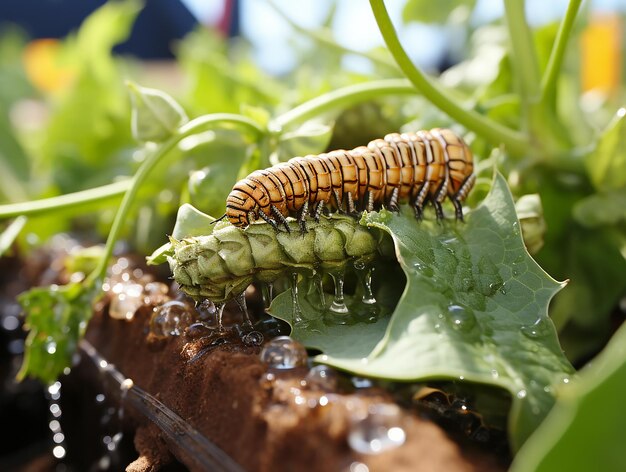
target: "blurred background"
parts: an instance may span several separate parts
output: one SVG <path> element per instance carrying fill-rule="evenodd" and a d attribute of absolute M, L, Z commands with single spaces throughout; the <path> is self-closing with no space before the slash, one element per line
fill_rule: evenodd
<path fill-rule="evenodd" d="M 191 117 L 214 112 L 241 113 L 262 122 L 318 95 L 355 83 L 403 76 L 386 50 L 367 2 L 220 0 L 131 0 L 106 2 L 99 0 L 3 0 L 0 4 L 0 203 L 13 203 L 65 194 L 122 181 L 132 175 L 146 155 L 131 136 L 129 95 L 124 82 L 130 79 L 144 86 L 162 89 L 173 96 Z M 412 60 L 481 112 L 513 128 L 519 124 L 519 109 L 504 99 L 515 89 L 507 54 L 508 41 L 501 0 L 452 1 L 390 0 L 385 2 L 401 40 Z M 589 214 L 577 219 L 572 210 L 575 200 L 591 194 L 588 179 L 563 171 L 555 188 L 540 183 L 527 161 L 506 160 L 502 165 L 516 196 L 539 191 L 563 232 L 547 238 L 538 259 L 557 280 L 572 278 L 580 290 L 554 309 L 571 360 L 580 363 L 592 356 L 609 338 L 617 303 L 624 289 L 622 265 L 611 265 L 626 254 L 622 238 L 615 244 L 613 232 L 587 228 Z M 563 75 L 559 80 L 559 111 L 575 145 L 584 149 L 609 125 L 617 109 L 624 104 L 626 2 L 622 0 L 593 0 L 586 3 L 566 54 Z M 161 245 L 181 202 L 189 202 L 216 216 L 223 213 L 224 187 L 215 182 L 234 182 L 242 164 L 250 159 L 250 148 L 237 133 L 222 132 L 217 140 L 213 132 L 183 142 L 150 183 L 143 188 L 125 234 L 128 246 L 145 255 Z M 4 427 L 0 444 L 0 470 L 11 470 L 26 459 L 50 451 L 49 402 L 38 382 L 13 382 L 24 350 L 19 307 L 13 298 L 33 282 L 32 273 L 23 269 L 17 277 L 9 272 L 19 263 L 19 253 L 2 259 L 5 288 L 0 303 L 1 377 L 4 385 L 0 394 L 0 425 L 18 425 L 11 431 Z M 390 97 L 345 110 L 330 119 L 334 131 L 323 144 L 334 148 L 349 147 L 397 129 L 446 125 L 451 121 L 421 97 Z M 93 243 L 104 240 L 114 215 L 120 192 L 95 211 L 78 215 L 74 210 L 29 218 L 16 239 L 24 255 L 62 231 Z M 542 67 L 546 62 L 568 1 L 527 0 L 526 9 Z M 588 259 L 575 266 L 561 253 L 565 233 L 572 241 L 571 254 L 588 253 Z M 556 200 L 561 184 L 576 187 L 568 203 Z M 489 158 L 486 144 L 478 140 L 472 143 L 479 160 Z M 573 307 L 584 313 L 579 324 L 570 313 Z M 611 276 L 608 284 L 593 275 L 603 271 Z M 592 231 L 599 250 L 589 252 Z M 51 243 L 62 247 L 68 241 L 58 238 Z M 591 311 L 602 323 L 589 323 Z M 293 151 L 286 140 L 284 154 Z M 605 260 L 604 269 L 592 265 Z"/>

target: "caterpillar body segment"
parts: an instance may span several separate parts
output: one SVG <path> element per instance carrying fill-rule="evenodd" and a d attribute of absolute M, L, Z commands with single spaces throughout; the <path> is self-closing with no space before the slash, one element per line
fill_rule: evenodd
<path fill-rule="evenodd" d="M 305 231 L 305 216 L 311 214 L 317 222 L 324 208 L 352 214 L 361 210 L 372 210 L 384 205 L 393 210 L 401 203 L 409 203 L 414 209 L 417 218 L 421 218 L 424 205 L 430 201 L 434 206 L 438 218 L 444 218 L 441 203 L 447 198 L 454 204 L 456 219 L 462 219 L 462 203 L 473 186 L 475 179 L 472 153 L 461 138 L 448 129 L 435 129 L 413 133 L 394 133 L 349 151 L 341 150 L 295 158 L 267 169 L 255 171 L 235 185 L 227 199 L 226 216 L 233 225 L 246 228 L 253 220 L 263 219 L 277 229 L 279 225 L 290 231 L 286 216 L 297 215 L 301 231 Z"/>

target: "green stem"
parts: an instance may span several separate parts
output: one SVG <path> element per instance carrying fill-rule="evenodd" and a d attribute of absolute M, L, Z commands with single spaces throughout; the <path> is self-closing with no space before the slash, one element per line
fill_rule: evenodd
<path fill-rule="evenodd" d="M 104 253 L 99 261 L 98 265 L 85 282 L 90 285 L 102 280 L 106 275 L 109 260 L 113 252 L 114 246 L 126 221 L 127 215 L 135 199 L 136 194 L 157 163 L 171 151 L 182 139 L 199 131 L 209 126 L 224 125 L 233 125 L 243 127 L 250 131 L 257 137 L 265 133 L 265 130 L 253 121 L 240 115 L 221 113 L 219 114 L 203 115 L 181 126 L 177 132 L 166 141 L 160 144 L 156 150 L 142 163 L 132 179 L 130 185 L 123 198 L 114 220 L 106 242 Z"/>
<path fill-rule="evenodd" d="M 571 31 L 582 2 L 582 0 L 570 0 L 565 16 L 560 25 L 548 62 L 547 67 L 541 82 L 541 101 L 550 107 L 554 110 L 556 107 L 557 89 L 556 84 L 563 60 L 565 51 Z"/>
<path fill-rule="evenodd" d="M 511 43 L 513 60 L 514 73 L 518 77 L 520 94 L 525 110 L 530 113 L 530 108 L 539 102 L 541 92 L 540 85 L 540 74 L 539 67 L 531 31 L 526 21 L 524 6 L 526 2 L 519 0 L 504 0 L 505 11 Z"/>
<path fill-rule="evenodd" d="M 12 204 L 0 205 L 0 219 L 7 219 L 22 215 L 27 216 L 32 216 L 51 211 L 56 211 L 68 209 L 100 201 L 117 198 L 124 194 L 130 186 L 131 179 L 122 181 L 93 188 L 86 190 L 34 201 L 16 203 Z"/>
<path fill-rule="evenodd" d="M 329 111 L 348 106 L 357 103 L 374 99 L 382 95 L 388 95 L 417 94 L 418 92 L 410 82 L 404 79 L 388 79 L 352 85 L 324 94 L 304 103 L 277 117 L 271 122 L 270 129 L 277 131 Z"/>
<path fill-rule="evenodd" d="M 408 78 L 420 92 L 436 106 L 469 129 L 474 131 L 493 143 L 503 143 L 511 153 L 522 154 L 529 145 L 527 137 L 523 134 L 508 128 L 480 114 L 474 110 L 463 108 L 453 99 L 444 93 L 441 87 L 437 86 L 419 69 L 413 64 L 400 43 L 392 23 L 386 10 L 383 0 L 370 0 L 371 7 L 382 35 L 388 48 L 398 64 Z"/>

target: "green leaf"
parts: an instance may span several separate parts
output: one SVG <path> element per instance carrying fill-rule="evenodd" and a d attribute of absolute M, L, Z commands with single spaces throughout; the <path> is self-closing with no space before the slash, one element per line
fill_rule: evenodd
<path fill-rule="evenodd" d="M 22 230 L 24 226 L 28 220 L 25 216 L 20 216 L 11 222 L 4 231 L 0 235 L 0 257 L 6 253 L 9 249 Z"/>
<path fill-rule="evenodd" d="M 178 240 L 194 236 L 207 235 L 212 233 L 216 219 L 211 216 L 204 213 L 189 204 L 183 204 L 178 211 L 175 225 L 171 235 Z"/>
<path fill-rule="evenodd" d="M 463 6 L 471 10 L 475 7 L 476 0 L 446 0 L 435 2 L 428 0 L 409 0 L 405 5 L 402 14 L 403 23 L 407 23 L 415 21 L 426 23 L 445 23 L 452 11 L 457 8 Z"/>
<path fill-rule="evenodd" d="M 52 177 L 53 193 L 67 193 L 109 183 L 116 177 L 131 174 L 134 163 L 129 150 L 135 146 L 129 128 L 130 106 L 119 65 L 119 60 L 113 58 L 112 49 L 130 35 L 133 23 L 141 7 L 140 1 L 125 1 L 106 2 L 84 21 L 75 37 L 70 36 L 63 42 L 64 56 L 69 64 L 76 66 L 77 74 L 71 86 L 51 104 L 51 115 L 39 150 L 42 158 L 40 164 L 31 170 L 48 179 Z"/>
<path fill-rule="evenodd" d="M 19 380 L 29 376 L 35 377 L 47 383 L 53 383 L 65 369 L 71 365 L 72 357 L 78 345 L 78 341 L 85 331 L 87 323 L 93 312 L 92 303 L 99 290 L 99 286 L 88 286 L 78 283 L 73 283 L 63 286 L 37 287 L 21 294 L 18 299 L 26 315 L 25 327 L 29 329 L 29 333 L 27 337 L 25 354 L 22 366 L 18 374 Z"/>
<path fill-rule="evenodd" d="M 215 225 L 216 219 L 200 211 L 190 204 L 182 204 L 178 211 L 175 225 L 171 236 L 176 240 L 180 240 L 191 237 L 211 234 Z M 174 255 L 174 250 L 171 243 L 165 243 L 146 258 L 148 265 L 158 265 L 167 262 L 167 257 Z"/>
<path fill-rule="evenodd" d="M 546 314 L 549 301 L 562 285 L 550 278 L 529 256 L 524 247 L 512 199 L 503 177 L 498 174 L 489 194 L 481 206 L 468 214 L 466 224 L 445 221 L 443 225 L 430 220 L 417 222 L 407 207 L 399 215 L 384 211 L 367 214 L 363 223 L 389 232 L 393 238 L 397 256 L 407 278 L 407 285 L 382 339 L 370 353 L 365 353 L 357 333 L 348 329 L 332 342 L 326 342 L 324 354 L 315 360 L 361 375 L 403 381 L 435 379 L 460 379 L 504 388 L 512 394 L 513 402 L 508 429 L 512 445 L 516 450 L 544 418 L 554 402 L 553 389 L 573 372 L 559 345 L 554 326 Z M 310 333 L 300 334 L 296 325 L 295 335 L 306 340 Z M 375 336 L 370 332 L 365 342 L 370 347 Z"/>
<path fill-rule="evenodd" d="M 626 108 L 620 108 L 612 121 L 602 135 L 595 150 L 586 157 L 585 163 L 593 184 L 598 189 L 604 191 L 622 189 L 626 186 Z"/>
<path fill-rule="evenodd" d="M 141 87 L 129 81 L 127 85 L 131 93 L 132 108 L 131 119 L 132 133 L 135 139 L 141 142 L 162 142 L 172 136 L 182 124 L 186 123 L 188 119 L 182 107 L 168 94 L 159 90 Z"/>
<path fill-rule="evenodd" d="M 613 225 L 626 220 L 626 188 L 622 188 L 610 192 L 594 194 L 581 200 L 576 203 L 573 209 L 573 216 L 582 225 L 591 228 L 606 225 Z"/>
<path fill-rule="evenodd" d="M 626 388 L 626 325 L 622 325 L 602 353 L 580 372 L 567 389 L 559 390 L 557 403 L 546 420 L 519 452 L 511 468 L 512 472 L 545 472 L 559 470 L 586 470 L 621 471 L 626 470 L 626 456 L 623 451 L 626 410 L 623 399 Z"/>
<path fill-rule="evenodd" d="M 274 156 L 270 157 L 272 165 L 280 162 L 284 162 L 294 157 L 305 156 L 311 154 L 318 154 L 326 149 L 332 136 L 333 126 L 316 121 L 309 121 L 301 125 L 296 131 L 283 133 L 280 137 L 278 148 Z"/>

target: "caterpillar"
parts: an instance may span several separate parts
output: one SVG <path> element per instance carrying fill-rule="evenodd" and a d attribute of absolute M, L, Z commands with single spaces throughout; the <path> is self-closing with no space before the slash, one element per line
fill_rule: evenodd
<path fill-rule="evenodd" d="M 408 202 L 413 206 L 416 218 L 421 219 L 424 205 L 429 201 L 433 203 L 438 220 L 444 217 L 441 203 L 447 196 L 455 207 L 456 219 L 463 220 L 461 204 L 473 186 L 475 179 L 472 153 L 461 138 L 448 129 L 435 128 L 429 131 L 419 131 L 415 133 L 391 134 L 351 150 L 337 150 L 315 156 L 296 157 L 267 169 L 255 171 L 235 184 L 226 201 L 226 216 L 233 226 L 246 228 L 252 221 L 261 218 L 277 230 L 281 224 L 289 231 L 286 216 L 296 215 L 301 232 L 306 232 L 305 216 L 309 213 L 317 222 L 325 206 L 352 215 L 358 210 L 372 210 L 383 205 L 397 211 L 399 203 Z"/>

